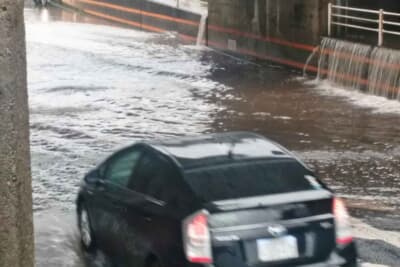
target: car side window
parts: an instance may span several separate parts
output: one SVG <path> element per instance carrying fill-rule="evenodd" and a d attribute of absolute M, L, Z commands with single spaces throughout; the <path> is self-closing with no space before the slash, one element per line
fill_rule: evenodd
<path fill-rule="evenodd" d="M 126 187 L 134 169 L 138 162 L 141 154 L 141 150 L 136 148 L 131 148 L 126 150 L 119 153 L 112 158 L 110 160 L 106 168 L 104 178 L 117 185 L 121 186 Z"/>
<path fill-rule="evenodd" d="M 174 173 L 172 164 L 170 164 L 168 160 L 162 157 L 151 152 L 147 152 L 141 159 L 139 164 L 134 174 L 131 179 L 129 186 L 132 190 L 139 192 L 165 202 L 169 202 L 173 196 L 172 192 L 170 191 Z"/>

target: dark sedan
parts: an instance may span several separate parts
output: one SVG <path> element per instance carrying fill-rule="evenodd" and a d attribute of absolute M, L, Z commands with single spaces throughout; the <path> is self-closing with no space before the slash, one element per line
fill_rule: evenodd
<path fill-rule="evenodd" d="M 261 136 L 250 133 L 239 132 L 198 136 L 151 142 L 137 143 L 114 154 L 85 176 L 77 201 L 78 221 L 83 247 L 89 251 L 99 248 L 111 257 L 115 266 L 161 267 L 208 266 L 223 267 L 306 266 L 310 267 L 337 266 L 357 266 L 355 246 L 350 231 L 349 216 L 343 202 L 339 199 L 300 161 L 285 149 Z"/>

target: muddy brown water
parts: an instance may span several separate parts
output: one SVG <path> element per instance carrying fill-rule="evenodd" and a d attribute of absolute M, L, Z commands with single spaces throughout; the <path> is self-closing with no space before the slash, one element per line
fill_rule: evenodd
<path fill-rule="evenodd" d="M 298 73 L 265 63 L 261 66 L 218 53 L 209 49 L 179 44 L 174 33 L 156 34 L 136 31 L 59 9 L 29 9 L 25 10 L 27 37 L 29 96 L 31 115 L 31 140 L 37 256 L 37 266 L 82 266 L 74 218 L 74 202 L 80 181 L 84 173 L 116 149 L 142 139 L 237 130 L 255 131 L 283 144 L 314 168 L 321 178 L 339 194 L 347 199 L 353 213 L 370 224 L 384 229 L 398 231 L 399 227 L 396 222 L 400 217 L 400 102 L 362 94 L 304 78 Z M 101 256 L 95 263 L 102 267 L 103 263 Z"/>

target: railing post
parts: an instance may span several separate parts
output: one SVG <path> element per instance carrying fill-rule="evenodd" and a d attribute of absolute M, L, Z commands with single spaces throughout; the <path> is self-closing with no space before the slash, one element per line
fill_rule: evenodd
<path fill-rule="evenodd" d="M 382 46 L 383 45 L 384 31 L 384 11 L 385 10 L 381 9 L 379 11 L 379 20 L 378 37 L 378 46 Z"/>
<path fill-rule="evenodd" d="M 332 24 L 332 3 L 329 3 L 328 6 L 328 34 L 329 38 L 331 36 Z"/>
<path fill-rule="evenodd" d="M 346 0 L 345 2 L 345 6 L 348 7 L 349 7 L 349 0 Z M 347 36 L 348 31 L 348 27 L 345 27 L 345 35 Z M 349 14 L 348 9 L 345 10 L 345 15 L 348 16 Z M 347 24 L 349 23 L 349 19 L 347 17 L 345 20 L 346 25 Z"/>

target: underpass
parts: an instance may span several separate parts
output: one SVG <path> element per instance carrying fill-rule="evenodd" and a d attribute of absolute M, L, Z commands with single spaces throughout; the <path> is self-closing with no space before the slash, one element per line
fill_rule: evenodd
<path fill-rule="evenodd" d="M 348 202 L 354 217 L 354 233 L 358 240 L 362 260 L 365 266 L 395 266 L 400 260 L 400 229 L 396 222 L 400 219 L 399 185 L 400 141 L 398 120 L 400 115 L 400 102 L 349 91 L 324 82 L 305 79 L 301 74 L 276 65 L 251 63 L 204 47 L 181 44 L 175 32 L 153 33 L 137 31 L 125 26 L 109 23 L 83 14 L 57 8 L 39 9 L 26 8 L 25 12 L 27 38 L 29 95 L 31 118 L 31 134 L 34 200 L 37 250 L 37 266 L 84 266 L 85 256 L 80 253 L 74 217 L 74 203 L 78 186 L 84 173 L 112 151 L 139 139 L 236 130 L 246 130 L 258 132 L 287 146 L 314 168 L 324 181 Z M 91 265 L 106 266 L 107 261 L 102 254 L 94 259 L 86 259 Z"/>

